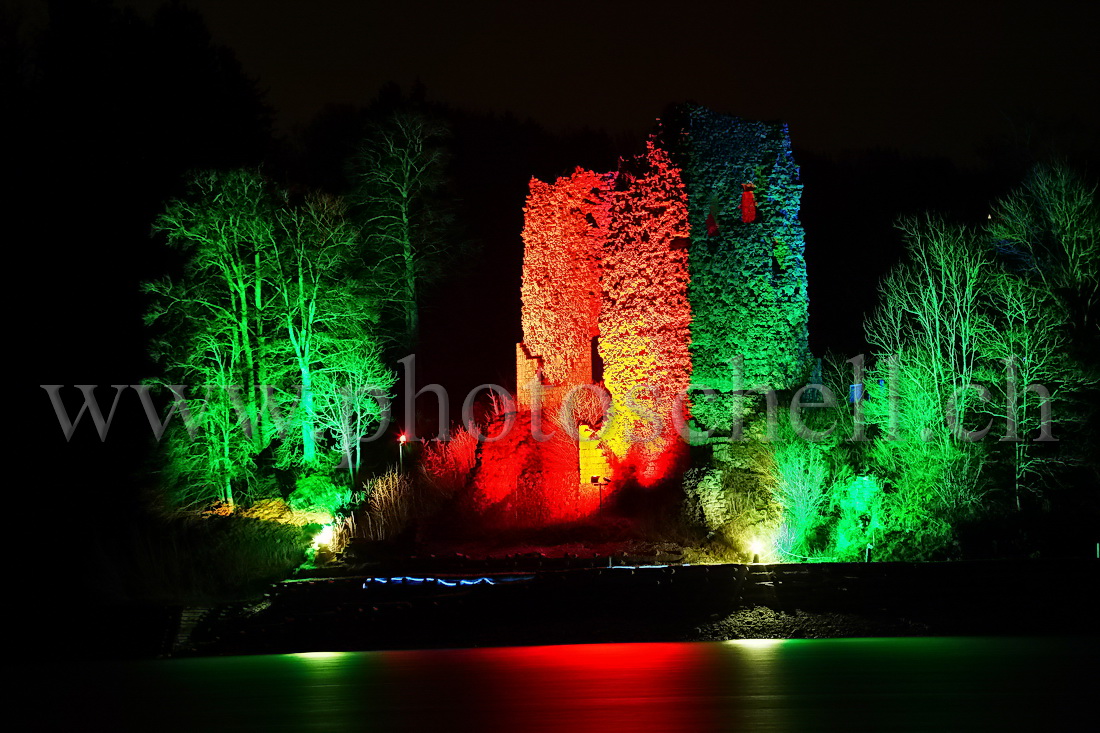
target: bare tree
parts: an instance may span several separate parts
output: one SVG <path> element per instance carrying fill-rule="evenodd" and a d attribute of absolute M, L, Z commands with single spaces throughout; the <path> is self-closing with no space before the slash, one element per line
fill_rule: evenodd
<path fill-rule="evenodd" d="M 981 492 L 982 456 L 989 451 L 985 445 L 958 439 L 962 425 L 970 426 L 981 413 L 980 395 L 971 388 L 979 371 L 980 332 L 990 324 L 983 317 L 984 281 L 992 259 L 973 233 L 931 217 L 921 220 L 906 220 L 900 225 L 907 238 L 909 260 L 896 267 L 880 285 L 881 306 L 865 325 L 869 342 L 875 347 L 878 362 L 871 377 L 884 380 L 882 389 L 872 384 L 869 401 L 863 406 L 868 422 L 880 428 L 868 454 L 882 476 L 895 483 L 898 490 L 890 495 L 890 514 L 894 530 L 910 533 L 924 533 L 945 542 L 951 531 L 951 515 L 972 508 Z"/>
<path fill-rule="evenodd" d="M 989 383 L 1003 386 L 988 407 L 991 413 L 1005 419 L 1006 433 L 1001 440 L 1009 443 L 1015 502 L 1019 510 L 1021 491 L 1028 488 L 1037 493 L 1037 487 L 1027 487 L 1027 478 L 1044 475 L 1062 458 L 1034 442 L 1036 431 L 1043 437 L 1054 439 L 1051 425 L 1043 417 L 1051 418 L 1054 404 L 1063 404 L 1062 393 L 1078 370 L 1066 351 L 1068 314 L 1064 306 L 1040 285 L 1008 273 L 1000 273 L 991 278 L 989 293 L 994 321 L 979 333 L 983 356 L 996 361 L 998 368 L 989 374 Z"/>
<path fill-rule="evenodd" d="M 867 339 L 885 355 L 905 353 L 913 376 L 925 381 L 934 399 L 934 408 L 943 411 L 953 404 L 959 420 L 965 420 L 968 407 L 973 398 L 968 389 L 975 379 L 981 329 L 990 327 L 982 314 L 984 280 L 992 259 L 971 233 L 960 227 L 951 227 L 931 216 L 922 221 L 913 219 L 901 221 L 900 226 L 908 241 L 909 261 L 895 268 L 881 284 L 882 306 L 866 323 Z"/>
<path fill-rule="evenodd" d="M 352 198 L 363 225 L 367 261 L 385 298 L 400 311 L 405 342 L 411 343 L 416 339 L 419 327 L 419 306 L 424 287 L 442 274 L 446 257 L 453 248 L 447 237 L 452 218 L 442 199 L 447 158 L 444 142 L 448 134 L 445 127 L 425 115 L 400 110 L 383 122 L 372 126 L 358 149 L 353 162 L 354 191 Z"/>
<path fill-rule="evenodd" d="M 1096 336 L 1095 314 L 1100 297 L 1100 210 L 1097 205 L 1096 188 L 1062 162 L 1035 168 L 1021 187 L 999 202 L 991 216 L 988 228 L 990 235 L 1002 250 L 1018 258 L 1023 273 L 1039 278 L 1050 292 L 1065 300 L 1070 311 L 1069 316 L 1074 325 Z"/>
<path fill-rule="evenodd" d="M 1039 493 L 1038 477 L 1049 478 L 1054 468 L 1086 459 L 1086 451 L 1035 444 L 1035 437 L 1054 441 L 1052 422 L 1056 419 L 1061 436 L 1070 437 L 1069 427 L 1074 425 L 1079 444 L 1088 411 L 1094 409 L 1086 395 L 1099 382 L 1094 357 L 1099 331 L 1095 313 L 1100 301 L 1100 215 L 1096 200 L 1096 188 L 1062 162 L 1036 167 L 1022 185 L 997 204 L 989 220 L 988 233 L 1007 268 L 989 281 L 994 326 L 984 332 L 983 352 L 1004 363 L 1010 383 L 999 412 L 1013 429 L 1006 439 L 1010 443 L 1015 495 L 1018 509 L 1023 490 Z"/>
<path fill-rule="evenodd" d="M 365 286 L 349 270 L 354 261 L 358 244 L 358 232 L 344 217 L 344 205 L 336 198 L 316 195 L 307 197 L 301 204 L 286 206 L 278 217 L 279 242 L 272 257 L 276 322 L 282 346 L 286 349 L 300 388 L 296 409 L 299 434 L 292 445 L 301 445 L 301 462 L 308 466 L 317 462 L 319 424 L 316 405 L 317 387 L 315 373 L 325 367 L 326 362 L 350 348 L 360 350 L 373 344 L 374 326 L 378 319 L 378 307 Z"/>
<path fill-rule="evenodd" d="M 386 427 L 390 397 L 388 393 L 394 382 L 394 373 L 383 365 L 378 346 L 357 342 L 346 342 L 344 349 L 329 355 L 324 367 L 317 371 L 318 397 L 315 407 L 319 424 L 333 436 L 343 456 L 343 463 L 353 483 L 361 466 L 362 440 L 371 428 L 381 423 L 379 431 Z"/>

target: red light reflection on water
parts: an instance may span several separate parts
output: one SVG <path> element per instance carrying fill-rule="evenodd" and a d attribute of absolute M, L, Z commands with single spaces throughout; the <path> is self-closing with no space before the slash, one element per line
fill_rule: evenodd
<path fill-rule="evenodd" d="M 567 730 L 571 733 L 607 733 L 614 730 L 677 732 L 736 728 L 755 717 L 748 708 L 731 717 L 730 706 L 720 703 L 731 684 L 751 687 L 751 662 L 756 652 L 731 656 L 716 645 L 651 643 L 643 644 L 570 645 L 419 652 L 388 652 L 383 663 L 384 673 L 401 699 L 390 698 L 388 703 L 420 719 L 433 718 L 462 730 Z"/>

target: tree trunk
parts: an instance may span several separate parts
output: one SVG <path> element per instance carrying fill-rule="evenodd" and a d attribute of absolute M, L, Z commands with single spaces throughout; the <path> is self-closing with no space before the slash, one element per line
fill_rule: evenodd
<path fill-rule="evenodd" d="M 316 463 L 316 441 L 315 430 L 316 420 L 314 412 L 314 402 L 313 398 L 311 374 L 309 367 L 303 363 L 301 367 L 302 383 L 301 405 L 304 412 L 301 425 L 303 445 L 303 460 L 308 466 Z"/>
<path fill-rule="evenodd" d="M 402 224 L 402 234 L 404 271 L 403 275 L 405 294 L 406 335 L 410 347 L 415 343 L 418 331 L 418 319 L 415 258 L 413 249 L 411 225 L 410 221 L 408 192 L 404 192 L 401 208 Z"/>

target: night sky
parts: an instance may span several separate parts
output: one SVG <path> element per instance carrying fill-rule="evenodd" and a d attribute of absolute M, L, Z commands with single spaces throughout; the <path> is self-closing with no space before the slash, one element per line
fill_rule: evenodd
<path fill-rule="evenodd" d="M 811 298 L 811 346 L 818 355 L 830 349 L 849 355 L 865 350 L 861 317 L 875 306 L 875 284 L 902 253 L 893 223 L 898 216 L 937 209 L 953 220 L 980 224 L 991 201 L 1018 183 L 1031 164 L 1057 154 L 1095 173 L 1100 109 L 1097 92 L 1096 11 L 1084 3 L 1025 2 L 885 4 L 881 3 L 403 2 L 313 2 L 196 0 L 180 4 L 197 12 L 155 22 L 158 1 L 34 3 L 23 1 L 3 5 L 4 77 L 12 114 L 5 113 L 11 177 L 20 190 L 12 201 L 14 269 L 28 287 L 18 324 L 31 344 L 24 363 L 27 408 L 47 437 L 34 448 L 73 463 L 38 384 L 133 383 L 156 373 L 146 358 L 139 282 L 168 272 L 173 264 L 149 233 L 151 220 L 191 167 L 257 164 L 286 181 L 323 186 L 339 132 L 392 81 L 408 93 L 419 84 L 428 100 L 456 120 L 457 190 L 474 255 L 424 305 L 421 381 L 438 381 L 459 394 L 484 381 L 512 386 L 514 345 L 519 339 L 520 232 L 527 179 L 565 174 L 578 164 L 606 170 L 636 149 L 667 105 L 690 100 L 731 115 L 788 122 L 805 185 L 803 208 Z M 257 103 L 241 73 L 262 93 Z"/>
<path fill-rule="evenodd" d="M 514 113 L 557 129 L 586 126 L 643 135 L 668 103 L 691 99 L 723 112 L 754 119 L 780 119 L 789 123 L 795 144 L 812 152 L 836 155 L 875 148 L 895 149 L 905 154 L 944 155 L 964 164 L 977 165 L 979 151 L 1012 135 L 1056 129 L 1095 154 L 1100 110 L 1097 93 L 1096 12 L 1089 3 L 1029 2 L 782 2 L 647 3 L 643 2 L 389 2 L 330 1 L 317 3 L 200 0 L 186 4 L 200 9 L 215 40 L 233 49 L 247 73 L 259 79 L 277 113 L 277 129 L 284 132 L 305 124 L 328 103 L 363 104 L 386 80 L 409 86 L 419 79 L 432 97 L 468 109 Z M 146 10 L 160 3 L 144 0 L 127 4 Z"/>

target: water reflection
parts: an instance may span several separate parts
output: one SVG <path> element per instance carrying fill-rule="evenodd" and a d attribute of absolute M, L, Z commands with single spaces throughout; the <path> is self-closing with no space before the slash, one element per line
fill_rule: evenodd
<path fill-rule="evenodd" d="M 120 664 L 75 670 L 67 706 L 51 705 L 45 717 L 63 728 L 178 730 L 387 730 L 568 731 L 578 733 L 618 731 L 801 730 L 1003 730 L 1056 729 L 1084 704 L 1086 691 L 1095 684 L 1096 639 L 979 639 L 935 638 L 761 641 L 555 646 L 454 650 L 306 654 L 177 660 Z"/>

